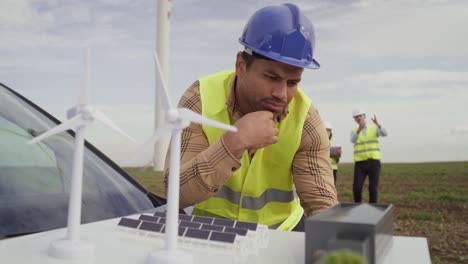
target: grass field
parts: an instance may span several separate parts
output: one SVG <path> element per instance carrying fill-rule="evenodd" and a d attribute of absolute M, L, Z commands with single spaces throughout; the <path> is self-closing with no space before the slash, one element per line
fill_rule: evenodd
<path fill-rule="evenodd" d="M 397 164 L 383 163 L 379 191 L 379 203 L 387 204 L 391 202 L 395 207 L 394 235 L 405 236 L 420 236 L 428 239 L 432 263 L 468 263 L 468 162 L 442 162 L 440 163 L 401 163 Z M 339 169 L 337 185 L 338 195 L 341 202 L 352 202 L 352 180 L 353 164 L 341 164 Z M 162 173 L 132 168 L 126 168 L 127 172 L 151 191 L 157 193 L 161 191 Z M 368 201 L 367 186 L 366 184 L 363 195 L 364 201 Z"/>

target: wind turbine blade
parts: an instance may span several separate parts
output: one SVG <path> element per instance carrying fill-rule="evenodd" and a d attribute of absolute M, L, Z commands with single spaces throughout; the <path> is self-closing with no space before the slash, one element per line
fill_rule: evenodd
<path fill-rule="evenodd" d="M 167 125 L 157 129 L 152 136 L 141 145 L 137 148 L 137 151 L 141 152 L 141 150 L 145 149 L 148 145 L 152 146 L 156 143 L 159 138 L 165 134 L 169 134 L 171 131 L 172 130 L 172 126 L 171 125 Z M 129 161 L 134 162 L 138 161 L 137 158 L 137 157 L 141 156 L 139 154 L 141 153 L 136 153 L 132 159 Z M 146 163 L 145 162 L 145 166 L 149 166 L 148 163 L 149 165 L 152 161 L 151 160 Z"/>
<path fill-rule="evenodd" d="M 40 135 L 27 142 L 29 144 L 37 143 L 38 142 L 46 138 L 56 134 L 60 133 L 69 129 L 73 129 L 82 124 L 86 121 L 83 121 L 80 115 L 76 115 L 76 116 L 51 129 Z"/>
<path fill-rule="evenodd" d="M 90 75 L 91 71 L 90 67 L 91 67 L 90 63 L 91 51 L 89 47 L 88 46 L 87 51 L 85 65 L 85 70 L 83 84 L 80 97 L 79 104 L 85 105 L 89 104 L 89 95 L 90 79 Z"/>
<path fill-rule="evenodd" d="M 132 141 L 135 142 L 135 141 L 132 137 L 127 134 L 116 125 L 112 120 L 107 117 L 104 113 L 97 109 L 95 109 L 93 114 L 96 119 L 116 132 L 127 138 Z"/>
<path fill-rule="evenodd" d="M 170 133 L 173 127 L 171 125 L 167 125 L 157 129 L 154 133 L 145 143 L 141 145 L 141 146 L 139 149 L 145 148 L 143 147 L 150 145 L 154 145 L 159 139 L 162 136 Z"/>
<path fill-rule="evenodd" d="M 234 132 L 237 132 L 237 128 L 234 126 L 229 125 L 210 119 L 192 111 L 186 108 L 179 108 L 178 110 L 183 119 L 184 119 L 188 120 L 192 122 L 206 125 L 226 130 Z"/>
<path fill-rule="evenodd" d="M 144 171 L 149 168 L 149 167 L 153 165 L 152 163 L 154 162 L 150 159 L 146 161 L 140 169 L 140 171 Z"/>
<path fill-rule="evenodd" d="M 159 76 L 160 83 L 162 87 L 159 90 L 159 96 L 161 96 L 161 101 L 163 105 L 163 111 L 167 111 L 173 108 L 172 104 L 171 104 L 167 89 L 167 83 L 163 74 L 162 70 L 157 53 L 158 52 L 154 51 L 154 55 L 156 76 Z"/>

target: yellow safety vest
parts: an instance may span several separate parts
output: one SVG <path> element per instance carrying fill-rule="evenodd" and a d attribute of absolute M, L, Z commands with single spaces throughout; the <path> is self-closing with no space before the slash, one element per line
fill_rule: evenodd
<path fill-rule="evenodd" d="M 289 105 L 290 111 L 286 118 L 276 125 L 279 130 L 278 143 L 257 150 L 251 161 L 248 156 L 248 151 L 244 152 L 241 159 L 241 165 L 225 183 L 214 196 L 194 206 L 193 215 L 216 216 L 243 221 L 256 222 L 281 230 L 292 230 L 300 220 L 303 214 L 303 209 L 294 195 L 292 172 L 292 165 L 294 156 L 300 144 L 304 122 L 312 101 L 299 90 Z M 234 75 L 234 71 L 225 71 L 199 79 L 202 105 L 202 114 L 207 117 L 225 123 L 233 124 L 226 105 L 226 100 L 229 94 L 230 82 Z M 202 127 L 210 145 L 217 141 L 226 131 L 208 126 Z"/>
<path fill-rule="evenodd" d="M 354 146 L 354 161 L 362 161 L 370 159 L 381 160 L 381 154 L 379 146 L 378 136 L 377 131 L 377 127 L 374 125 L 368 125 L 366 131 L 365 135 L 361 132 L 359 133 L 358 138 Z M 357 128 L 352 131 L 357 132 Z"/>
<path fill-rule="evenodd" d="M 332 157 L 329 159 L 331 160 L 332 170 L 338 170 L 337 159 Z M 330 146 L 333 146 L 334 145 L 333 141 L 330 141 Z"/>

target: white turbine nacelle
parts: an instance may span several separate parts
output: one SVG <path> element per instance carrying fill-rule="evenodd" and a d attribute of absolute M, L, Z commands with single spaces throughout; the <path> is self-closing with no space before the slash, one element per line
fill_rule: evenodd
<path fill-rule="evenodd" d="M 84 104 L 80 104 L 68 110 L 67 111 L 67 118 L 70 119 L 78 115 L 81 115 L 83 120 L 87 120 L 92 121 L 94 120 L 93 115 L 94 111 L 95 112 L 94 108 L 88 105 Z"/>
<path fill-rule="evenodd" d="M 100 110 L 88 104 L 80 104 L 72 108 L 67 111 L 67 119 L 71 119 L 76 116 L 80 116 L 83 124 L 87 125 L 93 123 L 94 121 L 98 121 L 113 130 L 117 133 L 128 139 L 133 142 L 136 141 L 122 130 Z"/>
<path fill-rule="evenodd" d="M 171 109 L 167 111 L 165 117 L 166 117 L 166 121 L 172 123 L 176 121 L 178 119 L 180 119 L 180 115 L 177 109 Z"/>
<path fill-rule="evenodd" d="M 77 106 L 72 108 L 67 111 L 67 116 L 68 120 L 61 124 L 44 133 L 33 139 L 28 142 L 29 144 L 36 143 L 58 133 L 63 132 L 70 129 L 75 129 L 80 126 L 86 126 L 94 122 L 94 121 L 98 121 L 118 133 L 132 141 L 135 142 L 135 140 L 114 124 L 114 122 L 108 118 L 105 114 L 98 109 L 86 104 L 80 104 Z"/>

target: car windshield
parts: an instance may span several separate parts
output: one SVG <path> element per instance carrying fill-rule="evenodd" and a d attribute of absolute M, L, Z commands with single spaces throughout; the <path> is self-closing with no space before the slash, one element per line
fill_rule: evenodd
<path fill-rule="evenodd" d="M 48 138 L 36 144 L 26 144 L 29 140 L 43 132 L 57 125 L 57 120 L 24 98 L 0 84 L 0 239 L 19 235 L 65 227 L 67 222 L 67 214 L 73 158 L 74 142 L 73 132 L 69 131 Z M 86 143 L 84 158 L 83 178 L 82 223 L 87 223 L 131 214 L 155 208 L 145 190 L 133 180 L 119 167 L 91 145 Z"/>

